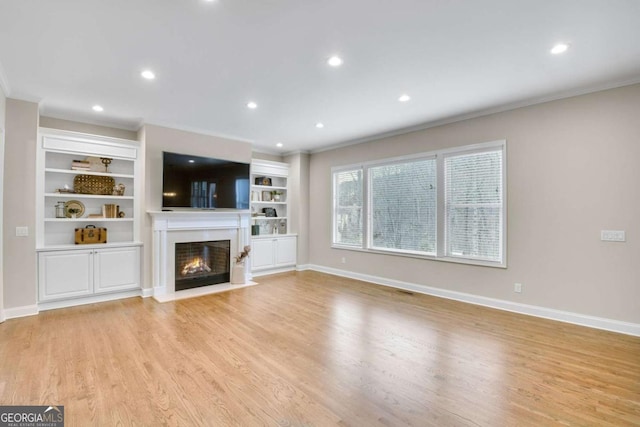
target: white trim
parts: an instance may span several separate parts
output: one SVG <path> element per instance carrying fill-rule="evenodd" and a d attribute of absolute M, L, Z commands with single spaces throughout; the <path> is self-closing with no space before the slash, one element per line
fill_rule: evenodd
<path fill-rule="evenodd" d="M 264 270 L 252 270 L 252 275 L 254 278 L 257 277 L 274 274 L 292 271 L 296 271 L 296 266 L 291 266 L 279 268 L 268 268 Z"/>
<path fill-rule="evenodd" d="M 578 325 L 640 337 L 640 324 L 620 321 L 554 309 L 486 297 L 406 282 L 322 266 L 311 264 L 308 269 L 347 278 L 360 280 L 376 284 L 415 292 L 487 307 L 527 315 Z"/>
<path fill-rule="evenodd" d="M 312 265 L 310 264 L 301 264 L 296 266 L 296 271 L 307 271 L 312 269 Z"/>
<path fill-rule="evenodd" d="M 154 293 L 154 292 L 153 288 L 142 288 L 141 291 L 141 297 L 144 298 L 152 297 Z"/>
<path fill-rule="evenodd" d="M 39 314 L 38 305 L 28 305 L 30 306 L 25 306 L 10 308 L 5 308 L 4 313 L 7 320 L 10 319 L 35 315 Z"/>
<path fill-rule="evenodd" d="M 53 301 L 41 302 L 37 305 L 40 311 L 44 311 L 54 309 L 64 308 L 82 305 L 98 303 L 135 297 L 142 297 L 140 288 L 132 290 L 108 294 L 98 294 L 86 297 Z"/>
<path fill-rule="evenodd" d="M 225 292 L 257 285 L 258 283 L 251 281 L 249 281 L 243 284 L 235 284 L 225 283 L 195 288 L 174 292 L 168 292 L 160 290 L 157 287 L 153 296 L 155 300 L 161 303 L 184 299 Z"/>
<path fill-rule="evenodd" d="M 0 88 L 3 92 L 6 98 L 10 98 L 11 91 L 4 69 L 1 63 L 0 64 Z"/>

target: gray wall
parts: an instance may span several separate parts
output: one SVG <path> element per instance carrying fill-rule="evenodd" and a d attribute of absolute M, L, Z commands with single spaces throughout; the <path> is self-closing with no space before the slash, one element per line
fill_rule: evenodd
<path fill-rule="evenodd" d="M 36 178 L 35 163 L 38 123 L 38 104 L 19 100 L 6 99 L 6 126 L 3 203 L 4 207 L 3 230 L 4 308 L 31 306 L 36 305 L 36 271 L 35 234 L 35 186 Z M 27 226 L 29 230 L 29 237 L 15 237 L 16 226 Z"/>
<path fill-rule="evenodd" d="M 308 241 L 309 231 L 309 166 L 310 158 L 309 154 L 303 153 L 297 153 L 285 157 L 284 161 L 289 164 L 289 190 L 288 201 L 289 199 L 290 232 L 297 233 L 297 264 L 301 266 L 308 264 L 309 260 L 309 245 Z"/>
<path fill-rule="evenodd" d="M 253 151 L 252 154 L 252 158 L 255 159 L 266 160 L 270 161 L 283 162 L 283 157 L 279 155 L 270 154 L 261 152 Z"/>
<path fill-rule="evenodd" d="M 640 147 L 640 84 L 532 106 L 398 136 L 313 154 L 310 163 L 310 232 L 309 237 L 310 263 L 333 268 L 487 297 L 640 324 L 640 199 L 638 195 Z M 508 269 L 502 269 L 341 250 L 331 248 L 331 190 L 330 167 L 488 141 L 507 139 L 508 197 Z M 627 230 L 627 243 L 600 242 L 602 229 Z M 513 288 L 515 282 L 523 283 L 523 294 L 514 294 Z M 341 257 L 347 257 L 346 265 L 340 262 Z"/>

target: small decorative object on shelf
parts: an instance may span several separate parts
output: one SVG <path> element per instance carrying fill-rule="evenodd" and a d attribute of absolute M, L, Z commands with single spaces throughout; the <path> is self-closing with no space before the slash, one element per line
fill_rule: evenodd
<path fill-rule="evenodd" d="M 275 208 L 270 207 L 266 207 L 262 209 L 266 217 L 277 217 L 277 212 Z"/>
<path fill-rule="evenodd" d="M 281 200 L 281 196 L 283 193 L 284 192 L 273 190 L 275 191 L 271 191 L 271 200 L 277 202 L 278 202 Z"/>
<path fill-rule="evenodd" d="M 107 243 L 107 229 L 102 227 L 98 228 L 94 225 L 88 225 L 84 228 L 75 228 L 75 244 L 88 244 Z"/>
<path fill-rule="evenodd" d="M 245 271 L 245 259 L 248 257 L 252 247 L 248 246 L 244 246 L 243 251 L 238 254 L 235 258 L 236 263 L 233 267 L 231 277 L 231 284 L 246 284 Z"/>
<path fill-rule="evenodd" d="M 113 177 L 109 176 L 78 175 L 77 175 L 74 178 L 74 193 L 100 195 L 112 195 L 115 184 Z"/>
<path fill-rule="evenodd" d="M 105 173 L 109 173 L 108 166 L 112 163 L 112 159 L 111 158 L 101 157 L 100 159 L 103 164 L 104 164 L 105 168 Z"/>
<path fill-rule="evenodd" d="M 103 214 L 104 218 L 117 218 L 119 214 L 119 205 L 111 204 L 104 204 L 103 207 Z"/>
<path fill-rule="evenodd" d="M 65 202 L 63 201 L 59 201 L 55 206 L 55 214 L 56 218 L 66 218 L 65 211 Z"/>
<path fill-rule="evenodd" d="M 68 218 L 79 218 L 83 216 L 85 211 L 85 207 L 83 203 L 77 200 L 70 200 L 65 202 L 64 206 L 65 212 L 65 216 Z"/>
<path fill-rule="evenodd" d="M 270 186 L 272 185 L 272 181 L 271 178 L 267 177 L 256 177 L 255 180 L 255 185 Z"/>
<path fill-rule="evenodd" d="M 60 193 L 69 193 L 71 194 L 76 192 L 68 186 L 70 185 L 65 184 L 63 188 L 61 188 L 57 189 L 57 192 Z"/>
<path fill-rule="evenodd" d="M 119 183 L 113 187 L 113 195 L 116 196 L 124 196 L 125 190 L 125 185 L 121 183 Z"/>
<path fill-rule="evenodd" d="M 89 171 L 91 170 L 91 165 L 90 161 L 86 160 L 74 160 L 73 159 L 71 168 L 72 170 Z"/>

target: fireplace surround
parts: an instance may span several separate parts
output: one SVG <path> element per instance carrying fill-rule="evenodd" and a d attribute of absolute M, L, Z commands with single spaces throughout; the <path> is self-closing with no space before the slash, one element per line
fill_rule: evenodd
<path fill-rule="evenodd" d="M 226 282 L 220 284 L 199 286 L 195 288 L 181 290 L 176 288 L 176 277 L 177 273 L 175 248 L 177 244 L 193 242 L 229 241 L 229 266 L 233 265 L 232 258 L 246 245 L 250 245 L 250 212 L 234 211 L 149 211 L 152 221 L 153 236 L 152 273 L 154 290 L 153 295 L 156 300 L 163 302 L 193 296 L 219 292 L 244 286 L 245 285 L 231 285 Z M 246 266 L 245 274 L 247 278 L 247 285 L 255 284 L 251 281 L 249 260 Z"/>

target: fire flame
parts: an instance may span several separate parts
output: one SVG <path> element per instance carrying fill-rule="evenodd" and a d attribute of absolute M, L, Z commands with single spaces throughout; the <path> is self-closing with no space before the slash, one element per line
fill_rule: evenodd
<path fill-rule="evenodd" d="M 181 276 L 186 276 L 192 274 L 200 273 L 205 272 L 211 272 L 211 269 L 203 259 L 199 257 L 197 257 L 190 262 L 184 265 L 181 272 Z"/>

